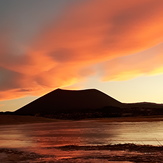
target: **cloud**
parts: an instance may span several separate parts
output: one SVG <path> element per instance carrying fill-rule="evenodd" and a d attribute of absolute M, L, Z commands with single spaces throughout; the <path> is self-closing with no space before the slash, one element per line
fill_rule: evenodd
<path fill-rule="evenodd" d="M 157 52 L 149 55 L 151 48 L 159 46 L 163 40 L 163 21 L 162 23 L 163 12 L 162 8 L 163 4 L 163 0 L 144 0 L 140 1 L 134 0 L 117 0 L 113 1 L 103 0 L 91 0 L 74 4 L 71 8 L 66 9 L 62 16 L 57 20 L 53 21 L 40 31 L 37 37 L 32 39 L 30 46 L 27 46 L 23 52 L 18 54 L 19 49 L 13 49 L 11 45 L 13 40 L 9 39 L 5 40 L 1 39 L 4 45 L 0 49 L 0 66 L 7 71 L 6 74 L 10 73 L 14 76 L 10 81 L 10 88 L 7 83 L 5 87 L 11 89 L 11 91 L 8 90 L 0 95 L 0 97 L 7 97 L 21 96 L 29 94 L 34 95 L 44 93 L 51 89 L 59 87 L 67 87 L 82 80 L 86 80 L 87 77 L 94 74 L 100 70 L 103 74 L 102 78 L 105 80 L 122 80 L 145 74 L 153 74 L 162 72 L 162 67 L 161 63 L 162 57 L 162 45 Z M 97 70 L 94 66 L 101 63 L 103 66 Z"/>
<path fill-rule="evenodd" d="M 43 53 L 48 54 L 54 51 L 59 51 L 64 48 L 68 53 L 64 55 L 64 58 L 71 58 L 70 61 L 83 61 L 88 60 L 92 62 L 97 62 L 112 58 L 121 56 L 126 55 L 144 50 L 152 46 L 156 45 L 162 41 L 163 28 L 162 18 L 163 12 L 161 7 L 163 3 L 162 1 L 144 0 L 140 2 L 136 1 L 129 2 L 128 0 L 117 1 L 113 2 L 103 0 L 101 1 L 92 1 L 82 5 L 76 9 L 72 10 L 69 14 L 63 17 L 58 24 L 51 25 L 41 36 L 37 42 L 39 49 L 42 47 L 41 50 Z M 58 61 L 58 58 L 55 59 Z"/>
<path fill-rule="evenodd" d="M 102 78 L 104 81 L 108 81 L 115 80 L 113 81 L 126 80 L 131 79 L 131 78 L 144 75 L 149 75 L 162 74 L 163 72 L 163 67 L 162 63 L 163 55 L 163 43 L 156 46 L 146 50 L 142 52 L 137 53 L 132 55 L 121 57 L 108 61 L 102 64 L 103 66 L 102 68 L 104 71 Z"/>
<path fill-rule="evenodd" d="M 18 78 L 20 78 L 21 74 L 20 74 L 16 72 L 5 69 L 0 67 L 0 75 L 1 73 L 0 78 L 0 90 L 2 91 L 16 88 L 20 86 L 20 84 Z"/>

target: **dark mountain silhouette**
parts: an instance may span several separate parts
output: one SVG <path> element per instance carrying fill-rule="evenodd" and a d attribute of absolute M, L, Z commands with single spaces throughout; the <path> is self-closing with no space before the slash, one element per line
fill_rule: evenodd
<path fill-rule="evenodd" d="M 43 115 L 48 114 L 66 113 L 75 112 L 85 112 L 89 110 L 94 110 L 106 107 L 106 106 L 117 107 L 123 107 L 122 103 L 107 95 L 95 89 L 81 90 L 67 90 L 57 89 L 43 96 L 36 100 L 21 108 L 14 112 L 17 114 L 24 115 L 34 115 L 39 114 Z"/>
<path fill-rule="evenodd" d="M 94 89 L 82 90 L 67 90 L 57 89 L 53 91 L 28 104 L 25 106 L 15 111 L 13 114 L 20 115 L 31 115 L 47 117 L 63 119 L 77 119 L 92 118 L 115 117 L 124 117 L 129 116 L 131 117 L 140 116 L 163 115 L 163 104 L 158 104 L 145 102 L 139 103 L 130 103 L 128 104 L 122 103 L 111 97 L 98 90 Z M 8 113 L 3 113 L 6 114 Z"/>

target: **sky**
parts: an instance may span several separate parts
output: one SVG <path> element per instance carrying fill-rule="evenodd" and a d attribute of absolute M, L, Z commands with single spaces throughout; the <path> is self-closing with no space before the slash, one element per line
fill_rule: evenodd
<path fill-rule="evenodd" d="M 122 102 L 148 102 L 163 103 L 163 9 L 163 0 L 157 0 L 84 0 L 2 0 L 0 3 L 0 94 L 0 111 L 13 111 L 21 107 L 45 94 L 58 88 L 67 89 L 90 89 L 95 88 L 105 93 Z"/>

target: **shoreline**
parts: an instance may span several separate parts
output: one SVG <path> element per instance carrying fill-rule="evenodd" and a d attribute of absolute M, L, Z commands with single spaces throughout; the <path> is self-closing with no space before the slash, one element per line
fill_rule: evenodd
<path fill-rule="evenodd" d="M 51 119 L 42 117 L 28 116 L 11 115 L 0 115 L 0 126 L 3 125 L 17 125 L 26 124 L 41 123 L 48 123 L 55 122 L 58 120 L 54 119 Z"/>
<path fill-rule="evenodd" d="M 77 120 L 71 119 L 55 119 L 42 117 L 30 116 L 12 115 L 0 115 L 0 126 L 3 125 L 16 125 L 25 124 L 42 123 L 50 123 L 60 121 L 88 121 L 107 122 L 148 122 L 159 121 L 163 121 L 163 116 L 152 116 L 146 117 L 148 116 L 134 117 L 122 117 L 104 118 L 90 118 Z"/>
<path fill-rule="evenodd" d="M 88 120 L 95 120 L 99 122 L 148 122 L 159 121 L 163 121 L 163 116 L 148 116 L 150 117 L 146 116 L 141 116 L 137 117 L 120 117 L 108 118 L 104 118 L 90 119 L 85 119 Z"/>

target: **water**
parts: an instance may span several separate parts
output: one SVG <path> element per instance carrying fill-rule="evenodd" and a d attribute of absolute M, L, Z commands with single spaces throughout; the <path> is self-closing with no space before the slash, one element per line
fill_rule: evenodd
<path fill-rule="evenodd" d="M 163 122 L 114 122 L 100 121 L 90 120 L 86 121 L 82 121 L 59 121 L 52 123 L 29 124 L 23 125 L 16 125 L 0 126 L 0 148 L 15 148 L 23 150 L 30 151 L 45 155 L 49 155 L 49 158 L 46 158 L 46 160 L 54 159 L 59 160 L 67 158 L 81 157 L 90 156 L 105 156 L 109 154 L 117 154 L 112 151 L 82 151 L 78 150 L 74 151 L 64 151 L 54 148 L 59 146 L 72 145 L 86 146 L 103 145 L 123 143 L 130 143 L 156 145 L 163 145 Z M 125 154 L 125 151 L 119 151 L 117 155 L 121 155 Z"/>

